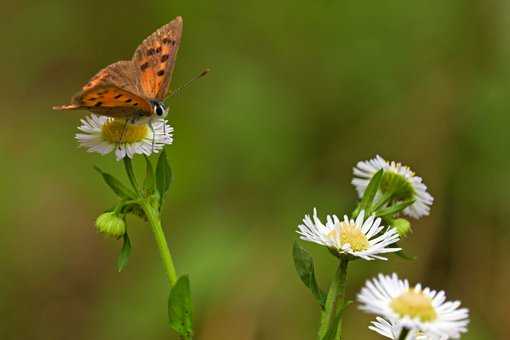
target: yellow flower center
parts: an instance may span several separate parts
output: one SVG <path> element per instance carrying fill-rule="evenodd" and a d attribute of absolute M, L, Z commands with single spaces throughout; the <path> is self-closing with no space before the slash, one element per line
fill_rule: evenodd
<path fill-rule="evenodd" d="M 432 304 L 430 299 L 422 293 L 415 290 L 409 290 L 396 298 L 394 298 L 390 305 L 393 310 L 397 314 L 402 317 L 407 316 L 414 318 L 418 317 L 421 321 L 426 322 L 435 320 L 437 316 L 436 312 Z"/>
<path fill-rule="evenodd" d="M 102 137 L 107 141 L 113 144 L 120 143 L 132 143 L 139 142 L 146 138 L 148 134 L 148 128 L 146 124 L 126 124 L 125 120 L 113 119 L 109 119 L 102 127 Z"/>
<path fill-rule="evenodd" d="M 337 237 L 341 245 L 348 243 L 353 251 L 363 251 L 369 248 L 369 243 L 366 237 L 361 230 L 357 228 L 355 224 L 340 222 L 339 229 L 335 229 L 330 232 L 330 237 Z"/>

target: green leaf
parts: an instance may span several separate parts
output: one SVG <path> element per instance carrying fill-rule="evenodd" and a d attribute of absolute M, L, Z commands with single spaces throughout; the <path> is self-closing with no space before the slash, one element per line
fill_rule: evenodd
<path fill-rule="evenodd" d="M 121 182 L 113 176 L 107 173 L 102 171 L 99 167 L 95 166 L 94 165 L 94 169 L 100 173 L 106 183 L 118 196 L 122 198 L 133 199 L 136 197 L 136 193 L 126 186 Z"/>
<path fill-rule="evenodd" d="M 123 237 L 123 245 L 119 254 L 117 262 L 117 268 L 120 273 L 126 266 L 127 266 L 129 257 L 131 252 L 131 243 L 127 232 L 126 232 Z"/>
<path fill-rule="evenodd" d="M 390 207 L 385 208 L 377 210 L 375 213 L 376 216 L 392 216 L 399 212 L 403 210 L 414 203 L 416 199 L 412 198 L 405 201 L 399 202 L 390 206 Z"/>
<path fill-rule="evenodd" d="M 180 277 L 171 289 L 168 302 L 169 325 L 180 335 L 186 339 L 191 338 L 192 332 L 192 313 L 191 296 L 189 279 L 187 275 L 185 275 Z"/>
<path fill-rule="evenodd" d="M 156 168 L 156 187 L 160 196 L 161 201 L 162 200 L 170 185 L 172 179 L 172 175 L 171 171 L 166 155 L 166 151 L 163 149 L 158 160 Z"/>
<path fill-rule="evenodd" d="M 314 266 L 313 259 L 309 253 L 309 252 L 299 245 L 298 241 L 295 241 L 293 248 L 293 254 L 295 267 L 298 274 L 305 286 L 309 288 L 312 293 L 319 303 L 322 309 L 324 309 L 326 299 L 326 295 L 320 288 L 317 283 L 314 271 Z"/>
<path fill-rule="evenodd" d="M 146 174 L 144 182 L 144 190 L 147 197 L 153 193 L 154 193 L 155 187 L 155 176 L 153 167 L 151 162 L 149 158 L 145 155 L 144 156 L 146 163 Z"/>
<path fill-rule="evenodd" d="M 139 193 L 139 188 L 133 168 L 132 162 L 130 158 L 129 157 L 125 157 L 124 156 L 123 161 L 128 178 L 132 186 L 136 193 Z"/>
<path fill-rule="evenodd" d="M 359 204 L 355 215 L 357 216 L 361 210 L 365 210 L 368 213 L 371 207 L 375 196 L 379 188 L 382 178 L 384 171 L 383 169 L 380 169 L 372 178 L 369 183 Z"/>

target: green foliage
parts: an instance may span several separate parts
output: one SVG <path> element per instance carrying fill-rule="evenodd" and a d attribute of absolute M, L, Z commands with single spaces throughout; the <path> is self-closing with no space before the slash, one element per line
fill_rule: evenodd
<path fill-rule="evenodd" d="M 414 198 L 393 204 L 390 206 L 385 208 L 379 209 L 374 213 L 376 214 L 374 215 L 383 217 L 386 216 L 392 216 L 400 212 L 415 202 Z"/>
<path fill-rule="evenodd" d="M 170 326 L 180 335 L 186 339 L 191 339 L 192 333 L 192 309 L 189 279 L 187 275 L 182 275 L 171 289 L 168 302 L 168 313 Z"/>
<path fill-rule="evenodd" d="M 362 198 L 352 216 L 355 217 L 363 210 L 369 214 L 376 194 L 379 188 L 382 178 L 384 172 L 382 168 L 375 174 L 374 174 L 367 187 L 364 193 Z"/>
<path fill-rule="evenodd" d="M 154 170 L 151 162 L 149 158 L 145 155 L 144 154 L 144 158 L 146 162 L 146 174 L 144 182 L 144 187 L 143 185 L 145 195 L 148 196 L 154 193 L 155 187 L 155 179 Z"/>
<path fill-rule="evenodd" d="M 159 157 L 156 168 L 156 187 L 158 192 L 160 196 L 160 206 L 163 199 L 170 186 L 172 180 L 172 176 L 171 169 L 167 160 L 166 152 L 164 148 Z"/>
<path fill-rule="evenodd" d="M 123 236 L 123 245 L 119 254 L 117 262 L 117 268 L 119 272 L 120 272 L 127 266 L 129 257 L 131 253 L 132 245 L 131 247 L 131 242 L 127 232 L 125 232 Z"/>
<path fill-rule="evenodd" d="M 136 193 L 126 186 L 119 180 L 117 179 L 113 176 L 107 173 L 102 171 L 99 167 L 95 166 L 94 169 L 100 173 L 106 183 L 120 198 L 127 199 L 133 199 L 136 197 Z"/>
<path fill-rule="evenodd" d="M 130 158 L 126 156 L 123 160 L 124 165 L 126 172 L 126 173 L 131 184 L 136 193 L 139 193 L 139 189 L 135 174 L 133 169 L 132 162 Z"/>
<path fill-rule="evenodd" d="M 295 267 L 298 274 L 305 286 L 309 288 L 312 293 L 319 303 L 323 310 L 326 299 L 326 295 L 320 288 L 316 280 L 314 268 L 314 264 L 313 259 L 309 253 L 309 252 L 299 245 L 298 241 L 295 241 L 293 248 L 293 255 Z"/>

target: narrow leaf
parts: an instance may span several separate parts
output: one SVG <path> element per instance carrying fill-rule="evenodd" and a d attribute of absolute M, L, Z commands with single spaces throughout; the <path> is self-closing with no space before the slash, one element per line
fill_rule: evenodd
<path fill-rule="evenodd" d="M 372 178 L 369 183 L 359 204 L 359 209 L 358 213 L 362 210 L 368 211 L 372 205 L 375 196 L 379 188 L 382 178 L 384 171 L 383 169 L 380 169 Z"/>
<path fill-rule="evenodd" d="M 405 201 L 399 202 L 390 206 L 386 208 L 380 209 L 375 212 L 376 216 L 392 216 L 397 213 L 403 210 L 414 203 L 415 199 L 414 198 Z"/>
<path fill-rule="evenodd" d="M 185 275 L 180 277 L 171 289 L 168 302 L 169 325 L 180 335 L 186 339 L 191 337 L 192 333 L 192 314 L 191 295 L 188 275 Z"/>
<path fill-rule="evenodd" d="M 130 158 L 128 157 L 124 157 L 123 161 L 128 178 L 133 188 L 137 193 L 139 192 L 139 188 L 133 168 L 132 162 Z"/>
<path fill-rule="evenodd" d="M 326 298 L 326 294 L 321 290 L 317 283 L 314 271 L 314 264 L 313 259 L 309 253 L 296 241 L 293 247 L 293 254 L 295 267 L 298 274 L 305 286 L 309 288 L 312 293 L 319 303 L 322 309 L 324 308 Z"/>
<path fill-rule="evenodd" d="M 156 187 L 159 193 L 162 201 L 165 194 L 169 188 L 172 178 L 171 170 L 166 156 L 166 151 L 163 149 L 158 160 L 156 168 Z"/>
<path fill-rule="evenodd" d="M 146 174 L 144 182 L 144 190 L 146 195 L 148 196 L 152 194 L 154 192 L 155 188 L 155 179 L 154 170 L 151 162 L 149 158 L 145 155 L 144 156 L 146 163 Z"/>
<path fill-rule="evenodd" d="M 131 252 L 131 243 L 127 232 L 126 232 L 123 237 L 123 245 L 119 254 L 117 262 L 117 268 L 120 273 L 126 266 L 127 266 L 129 257 Z"/>
<path fill-rule="evenodd" d="M 119 197 L 123 198 L 134 199 L 136 196 L 135 192 L 133 191 L 113 176 L 107 173 L 102 171 L 99 167 L 95 166 L 94 169 L 100 173 L 106 183 Z"/>

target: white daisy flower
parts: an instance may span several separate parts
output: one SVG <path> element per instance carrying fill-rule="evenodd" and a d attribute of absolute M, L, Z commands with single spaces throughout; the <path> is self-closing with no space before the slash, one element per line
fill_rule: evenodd
<path fill-rule="evenodd" d="M 360 198 L 362 197 L 373 175 L 383 168 L 384 173 L 380 188 L 383 193 L 385 189 L 398 187 L 399 189 L 394 195 L 402 201 L 412 198 L 416 199 L 414 203 L 403 210 L 403 214 L 417 219 L 421 217 L 429 214 L 430 208 L 433 202 L 433 198 L 427 190 L 427 186 L 422 182 L 422 178 L 417 176 L 410 168 L 400 163 L 393 162 L 388 162 L 378 155 L 369 161 L 360 161 L 353 169 L 354 178 L 352 182 L 356 189 Z"/>
<path fill-rule="evenodd" d="M 368 327 L 369 329 L 374 331 L 387 338 L 395 340 L 399 339 L 402 329 L 402 325 L 396 320 L 388 321 L 385 319 L 377 316 L 376 320 L 371 322 L 371 326 Z M 406 340 L 446 340 L 449 338 L 446 336 L 439 336 L 431 334 L 427 334 L 421 331 L 417 330 L 412 330 L 407 334 Z"/>
<path fill-rule="evenodd" d="M 367 260 L 379 259 L 386 260 L 386 258 L 378 255 L 398 251 L 402 248 L 392 247 L 388 247 L 392 244 L 396 243 L 399 239 L 398 232 L 393 228 L 389 228 L 383 232 L 384 226 L 380 225 L 382 219 L 371 216 L 364 220 L 365 212 L 362 210 L 356 219 L 349 219 L 346 214 L 341 222 L 336 215 L 327 216 L 325 226 L 317 216 L 317 212 L 314 208 L 313 220 L 309 215 L 305 215 L 303 223 L 298 226 L 298 232 L 303 240 L 312 242 L 329 247 L 340 254 L 346 254 L 358 257 Z"/>
<path fill-rule="evenodd" d="M 122 119 L 116 119 L 93 114 L 81 120 L 81 125 L 77 128 L 83 133 L 77 133 L 75 137 L 78 141 L 81 147 L 88 148 L 87 152 L 97 152 L 103 155 L 110 153 L 114 150 L 117 160 L 121 160 L 125 157 L 133 158 L 134 154 L 143 154 L 148 155 L 159 152 L 165 145 L 173 143 L 172 127 L 168 125 L 166 120 L 160 119 L 154 119 L 152 122 L 152 130 L 147 123 L 128 124 Z"/>
<path fill-rule="evenodd" d="M 394 323 L 398 323 L 398 327 L 404 327 L 415 332 L 419 331 L 433 339 L 451 338 L 455 339 L 459 338 L 460 334 L 467 331 L 468 317 L 468 310 L 460 307 L 460 301 L 451 302 L 446 300 L 445 292 L 441 291 L 437 292 L 428 288 L 422 288 L 421 284 L 417 284 L 414 288 L 410 288 L 407 280 L 400 280 L 396 274 L 385 276 L 380 274 L 377 278 L 367 282 L 358 295 L 358 299 L 361 304 L 360 309 L 382 316 Z"/>

